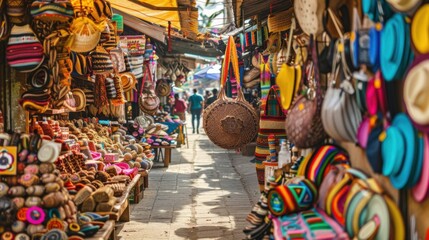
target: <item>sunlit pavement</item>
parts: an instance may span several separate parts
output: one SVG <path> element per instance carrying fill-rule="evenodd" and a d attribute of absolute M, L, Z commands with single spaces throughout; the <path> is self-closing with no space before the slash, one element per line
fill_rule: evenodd
<path fill-rule="evenodd" d="M 185 146 L 172 152 L 172 161 L 169 168 L 153 168 L 149 175 L 149 188 L 145 190 L 143 200 L 138 204 L 131 205 L 131 221 L 119 226 L 119 236 L 126 240 L 145 239 L 244 239 L 242 228 L 247 225 L 245 219 L 253 204 L 258 197 L 256 176 L 253 163 L 248 162 L 252 157 L 244 157 L 240 154 L 233 151 L 224 150 L 215 146 L 201 130 L 199 134 L 189 134 L 189 149 Z M 192 132 L 190 127 L 188 133 Z"/>

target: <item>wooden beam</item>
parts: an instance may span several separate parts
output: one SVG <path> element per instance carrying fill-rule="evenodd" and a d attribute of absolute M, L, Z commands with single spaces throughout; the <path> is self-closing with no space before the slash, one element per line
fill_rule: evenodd
<path fill-rule="evenodd" d="M 151 10 L 168 11 L 198 11 L 198 8 L 190 6 L 186 6 L 170 7 L 163 7 L 155 6 L 151 4 L 146 3 L 139 0 L 129 0 L 132 2 L 140 5 L 146 8 L 153 9 Z"/>

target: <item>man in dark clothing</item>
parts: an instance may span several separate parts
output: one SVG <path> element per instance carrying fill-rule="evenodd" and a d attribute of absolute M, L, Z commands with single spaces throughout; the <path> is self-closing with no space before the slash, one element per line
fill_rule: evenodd
<path fill-rule="evenodd" d="M 206 103 L 206 107 L 207 107 L 211 104 L 216 100 L 217 100 L 218 91 L 215 87 L 212 91 L 212 93 L 213 95 L 207 99 Z"/>

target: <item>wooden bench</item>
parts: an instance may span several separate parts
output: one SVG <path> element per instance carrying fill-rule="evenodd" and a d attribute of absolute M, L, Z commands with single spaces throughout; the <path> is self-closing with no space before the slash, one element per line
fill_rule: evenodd
<path fill-rule="evenodd" d="M 168 167 L 171 162 L 171 150 L 177 147 L 175 146 L 152 146 L 153 149 L 155 149 L 155 160 L 158 161 L 159 161 L 160 156 L 162 158 L 164 165 L 164 167 Z M 164 154 L 163 152 L 162 150 L 164 150 Z"/>
<path fill-rule="evenodd" d="M 113 220 L 108 220 L 104 225 L 95 235 L 90 238 L 85 238 L 88 240 L 116 240 L 115 225 L 115 221 Z"/>
<path fill-rule="evenodd" d="M 141 176 L 141 174 L 137 174 L 133 179 L 128 185 L 122 196 L 118 199 L 117 204 L 114 205 L 112 212 L 97 212 L 98 214 L 103 215 L 109 215 L 111 220 L 123 222 L 127 222 L 130 220 L 129 199 L 129 195 L 133 189 L 137 184 L 140 180 Z"/>

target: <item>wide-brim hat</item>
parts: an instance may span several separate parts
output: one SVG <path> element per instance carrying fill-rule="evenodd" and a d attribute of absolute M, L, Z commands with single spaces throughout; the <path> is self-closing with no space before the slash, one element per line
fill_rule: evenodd
<path fill-rule="evenodd" d="M 71 26 L 71 31 L 74 37 L 71 46 L 71 50 L 77 52 L 88 52 L 92 50 L 96 47 L 100 40 L 101 32 L 103 29 L 103 25 L 94 23 L 92 20 L 86 17 L 80 17 L 74 19 Z"/>
<path fill-rule="evenodd" d="M 379 221 L 379 225 L 375 239 L 389 239 L 390 237 L 391 224 L 389 223 L 391 222 L 389 209 L 382 195 L 376 194 L 371 197 L 371 198 L 367 204 L 366 208 L 367 210 L 366 220 L 368 221 L 374 218 L 374 217 L 378 217 Z"/>
<path fill-rule="evenodd" d="M 429 105 L 427 104 L 429 101 L 429 94 L 426 90 L 429 88 L 429 84 L 427 80 L 427 77 L 429 73 L 429 54 L 425 54 L 427 55 L 422 55 L 416 58 L 407 75 L 405 80 L 403 92 L 403 97 L 406 109 L 408 114 L 418 129 L 425 131 L 429 129 Z"/>
<path fill-rule="evenodd" d="M 86 105 L 86 98 L 85 94 L 82 89 L 76 88 L 74 89 L 72 89 L 72 93 L 75 100 L 75 103 L 76 111 L 81 111 L 85 109 Z"/>
<path fill-rule="evenodd" d="M 61 145 L 62 144 L 51 141 L 43 140 L 41 148 L 39 149 L 37 157 L 40 162 L 50 162 L 52 163 L 56 161 L 59 156 L 61 149 Z"/>
<path fill-rule="evenodd" d="M 427 30 L 429 27 L 429 18 L 427 17 L 429 13 L 429 4 L 424 4 L 426 5 L 421 6 L 414 15 L 411 24 L 411 37 L 414 48 L 420 53 L 424 54 L 429 53 L 429 41 L 426 40 L 429 38 L 429 33 Z"/>
<path fill-rule="evenodd" d="M 401 14 L 397 13 L 393 17 L 389 19 L 385 25 L 381 34 L 381 43 L 382 41 L 380 56 L 380 64 L 384 79 L 387 81 L 401 80 L 409 65 L 414 57 L 413 51 L 411 49 L 410 28 L 409 24 L 405 21 L 405 17 Z"/>
<path fill-rule="evenodd" d="M 400 165 L 400 171 L 396 174 L 392 174 L 390 177 L 392 184 L 395 188 L 400 189 L 406 187 L 410 180 L 411 176 L 417 169 L 414 169 L 416 160 L 414 160 L 418 152 L 416 151 L 418 142 L 417 143 L 416 131 L 407 115 L 401 113 L 396 115 L 392 122 L 392 126 L 396 128 L 400 131 L 404 138 L 404 145 L 396 147 L 405 149 L 405 155 L 402 163 L 394 163 Z"/>
<path fill-rule="evenodd" d="M 399 129 L 398 130 L 395 126 L 391 126 L 386 130 L 385 134 L 385 138 L 382 142 L 382 155 L 383 163 L 382 172 L 384 176 L 389 176 L 393 174 L 397 174 L 401 170 L 401 166 L 403 162 L 405 155 L 405 150 L 403 146 L 405 145 L 405 141 L 404 137 Z"/>
<path fill-rule="evenodd" d="M 424 200 L 428 195 L 429 185 L 429 139 L 428 135 L 424 135 L 424 145 L 423 150 L 424 154 L 422 159 L 423 163 L 421 170 L 421 176 L 419 180 L 412 190 L 412 193 L 416 201 L 420 202 Z"/>
<path fill-rule="evenodd" d="M 422 0 L 386 0 L 394 9 L 400 12 L 403 12 L 411 14 L 417 9 L 422 2 Z"/>
<path fill-rule="evenodd" d="M 323 32 L 324 28 L 323 27 L 323 14 L 325 9 L 326 9 L 325 5 L 325 1 L 310 0 L 308 1 L 298 1 L 294 2 L 294 9 L 295 15 L 301 28 L 306 34 L 311 35 L 317 35 Z"/>
<path fill-rule="evenodd" d="M 137 82 L 135 75 L 130 72 L 120 73 L 120 77 L 122 84 L 122 85 L 124 92 L 126 92 L 131 90 L 136 87 L 135 86 Z"/>

